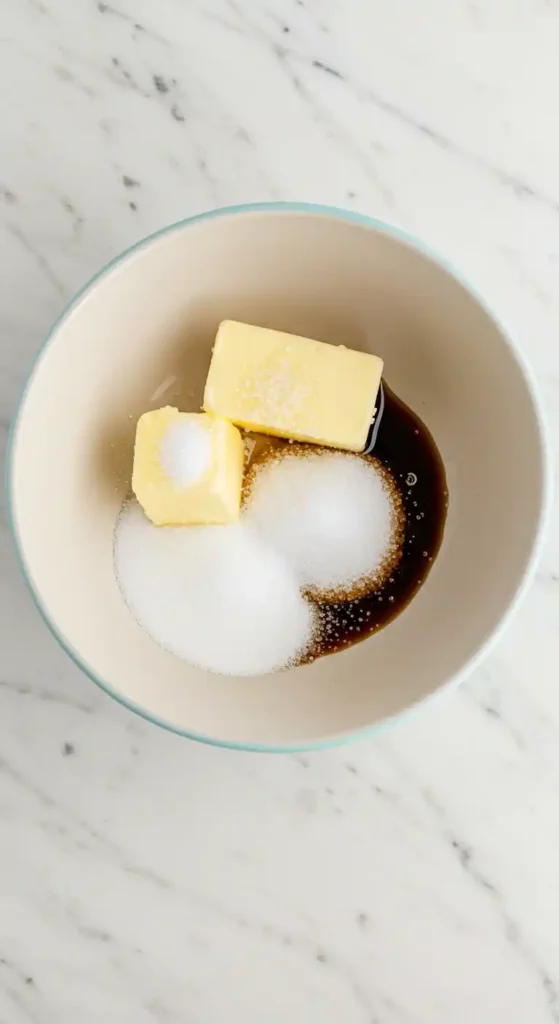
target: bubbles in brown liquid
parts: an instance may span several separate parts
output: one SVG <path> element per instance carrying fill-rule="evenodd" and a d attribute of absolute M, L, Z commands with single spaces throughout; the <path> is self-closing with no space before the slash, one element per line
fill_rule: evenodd
<path fill-rule="evenodd" d="M 349 589 L 326 592 L 306 591 L 306 596 L 313 602 L 317 625 L 313 641 L 298 664 L 306 664 L 324 655 L 346 648 L 370 636 L 394 619 L 407 605 L 426 579 L 440 546 L 446 518 L 448 496 L 444 466 L 434 440 L 420 418 L 395 396 L 384 382 L 385 407 L 373 455 L 360 457 L 375 464 L 375 468 L 381 471 L 392 502 L 393 512 L 393 542 L 387 557 L 372 575 L 354 582 Z M 287 452 L 304 456 L 305 452 L 317 452 L 317 447 L 257 434 L 247 434 L 245 440 L 247 455 L 247 470 L 244 489 L 244 501 L 248 498 L 256 474 L 265 462 L 283 457 Z"/>

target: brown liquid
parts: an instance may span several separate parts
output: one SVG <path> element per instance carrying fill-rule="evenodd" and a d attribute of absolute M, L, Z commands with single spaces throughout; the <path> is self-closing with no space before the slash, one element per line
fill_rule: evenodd
<path fill-rule="evenodd" d="M 319 657 L 348 647 L 370 636 L 394 619 L 407 605 L 425 580 L 439 549 L 443 535 L 448 503 L 448 495 L 443 462 L 432 437 L 420 418 L 398 399 L 383 382 L 385 394 L 385 407 L 374 451 L 370 457 L 380 462 L 390 474 L 400 494 L 404 513 L 404 533 L 400 559 L 383 585 L 351 600 L 341 600 L 331 604 L 309 594 L 319 617 L 318 638 L 301 659 L 300 664 L 308 663 Z M 254 447 L 250 459 L 251 469 L 266 461 L 289 443 L 281 439 L 251 434 Z"/>

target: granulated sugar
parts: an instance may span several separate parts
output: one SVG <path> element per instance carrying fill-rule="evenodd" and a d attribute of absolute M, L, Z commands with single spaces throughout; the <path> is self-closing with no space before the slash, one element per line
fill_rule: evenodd
<path fill-rule="evenodd" d="M 293 447 L 257 471 L 250 489 L 247 504 L 247 520 L 295 571 L 302 586 L 322 597 L 350 596 L 359 591 L 359 581 L 366 581 L 366 586 L 379 585 L 387 576 L 400 554 L 403 514 L 400 497 L 391 477 L 376 460 L 325 450 L 314 452 Z"/>
<path fill-rule="evenodd" d="M 239 676 L 259 675 L 275 671 L 297 660 L 311 641 L 314 619 L 313 607 L 301 594 L 296 576 L 282 556 L 242 522 L 228 526 L 158 527 L 149 521 L 136 501 L 132 499 L 123 509 L 116 526 L 114 552 L 116 574 L 124 599 L 139 624 L 161 645 L 176 655 L 210 671 Z"/>
<path fill-rule="evenodd" d="M 209 431 L 193 420 L 178 421 L 168 426 L 160 442 L 159 456 L 162 469 L 177 488 L 185 488 L 203 478 L 210 468 L 212 445 Z"/>

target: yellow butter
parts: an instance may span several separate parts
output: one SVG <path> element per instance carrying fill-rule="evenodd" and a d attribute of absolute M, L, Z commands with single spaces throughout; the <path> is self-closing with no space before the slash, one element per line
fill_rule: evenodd
<path fill-rule="evenodd" d="M 221 524 L 235 521 L 239 516 L 244 462 L 244 449 L 240 432 L 227 420 L 215 415 L 182 413 L 171 406 L 142 414 L 137 424 L 132 481 L 133 491 L 147 515 L 155 525 Z"/>
<path fill-rule="evenodd" d="M 382 375 L 383 360 L 373 355 L 280 332 L 225 320 L 218 329 L 204 395 L 204 410 L 223 416 L 250 430 L 355 451 L 363 451 L 374 414 L 376 398 Z"/>

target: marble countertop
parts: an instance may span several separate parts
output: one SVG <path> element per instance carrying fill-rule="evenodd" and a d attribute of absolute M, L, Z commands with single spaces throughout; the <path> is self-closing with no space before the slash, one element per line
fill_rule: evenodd
<path fill-rule="evenodd" d="M 548 1024 L 559 1019 L 559 535 L 557 516 L 533 586 L 517 618 L 487 662 L 461 687 L 394 729 L 353 747 L 304 756 L 243 755 L 196 746 L 138 720 L 97 691 L 63 655 L 38 618 L 17 571 L 3 511 L 0 545 L 0 1024 L 389 1024 Z M 3 104 L 0 176 L 0 429 L 3 448 L 19 384 L 46 328 L 71 294 L 107 259 L 160 225 L 212 206 L 278 198 L 326 202 L 380 215 L 421 235 L 466 272 L 515 330 L 540 379 L 553 434 L 559 431 L 559 146 L 557 139 L 559 4 L 553 0 L 426 0 L 422 3 L 360 0 L 3 0 L 0 47 Z"/>

